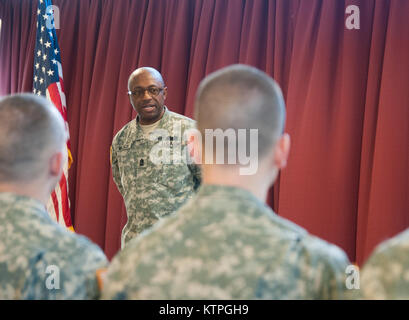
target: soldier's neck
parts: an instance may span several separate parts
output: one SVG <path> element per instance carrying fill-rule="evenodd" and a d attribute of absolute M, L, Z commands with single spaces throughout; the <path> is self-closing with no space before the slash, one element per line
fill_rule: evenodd
<path fill-rule="evenodd" d="M 3 192 L 13 193 L 13 194 L 25 196 L 38 200 L 46 206 L 50 196 L 50 194 L 38 187 L 38 185 L 31 184 L 15 183 L 0 183 L 0 193 Z"/>
<path fill-rule="evenodd" d="M 240 175 L 237 168 L 232 168 L 226 169 L 225 166 L 221 166 L 218 168 L 214 166 L 208 166 L 204 165 L 202 168 L 203 184 L 214 185 L 231 186 L 240 188 L 246 190 L 250 192 L 260 200 L 265 203 L 270 185 L 268 182 L 263 179 L 258 175 L 248 176 Z"/>

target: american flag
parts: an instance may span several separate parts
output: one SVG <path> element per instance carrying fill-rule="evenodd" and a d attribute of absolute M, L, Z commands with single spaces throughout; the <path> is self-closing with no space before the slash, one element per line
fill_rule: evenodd
<path fill-rule="evenodd" d="M 34 55 L 34 70 L 33 93 L 39 95 L 45 96 L 51 101 L 61 114 L 65 122 L 67 133 L 69 132 L 67 118 L 66 100 L 64 92 L 62 68 L 61 63 L 60 49 L 57 40 L 55 25 L 59 26 L 59 12 L 54 15 L 54 12 L 59 8 L 52 6 L 51 0 L 39 0 L 37 12 L 37 24 L 36 43 Z M 68 195 L 68 170 L 72 162 L 72 158 L 70 150 L 70 142 L 68 137 L 67 143 L 68 159 L 65 166 L 62 177 L 52 194 L 48 204 L 47 209 L 51 217 L 60 224 L 73 231 L 70 212 L 70 205 Z"/>

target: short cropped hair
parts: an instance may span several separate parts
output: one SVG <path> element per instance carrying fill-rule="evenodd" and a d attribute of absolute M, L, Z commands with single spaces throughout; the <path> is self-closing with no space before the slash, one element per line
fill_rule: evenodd
<path fill-rule="evenodd" d="M 128 79 L 128 89 L 131 90 L 132 88 L 130 87 L 131 83 L 132 80 L 137 76 L 138 76 L 143 73 L 148 73 L 155 79 L 163 85 L 161 86 L 165 86 L 165 84 L 162 76 L 160 72 L 155 69 L 151 67 L 140 67 L 132 72 Z"/>
<path fill-rule="evenodd" d="M 280 87 L 272 78 L 265 73 L 251 66 L 236 64 L 219 70 L 206 77 L 199 86 L 195 101 L 195 113 L 198 129 L 203 136 L 206 129 L 232 129 L 236 131 L 240 129 L 258 129 L 258 156 L 263 157 L 271 148 L 283 132 L 285 120 L 285 104 Z"/>
<path fill-rule="evenodd" d="M 49 157 L 55 152 L 62 151 L 67 137 L 64 122 L 60 114 L 48 99 L 28 93 L 5 96 L 0 101 L 0 182 L 9 182 L 28 181 L 36 178 L 43 173 L 48 164 Z"/>

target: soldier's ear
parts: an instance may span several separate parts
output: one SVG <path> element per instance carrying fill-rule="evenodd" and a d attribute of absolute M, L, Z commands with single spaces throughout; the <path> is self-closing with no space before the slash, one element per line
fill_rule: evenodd
<path fill-rule="evenodd" d="M 59 176 L 62 174 L 63 168 L 65 161 L 63 152 L 55 152 L 51 157 L 49 161 L 49 174 L 54 177 Z"/>
<path fill-rule="evenodd" d="M 164 87 L 163 92 L 163 96 L 164 100 L 166 100 L 167 94 L 167 87 Z"/>
<path fill-rule="evenodd" d="M 286 167 L 290 149 L 291 141 L 290 143 L 290 138 L 289 134 L 285 133 L 279 138 L 274 148 L 274 164 L 278 169 L 282 169 Z"/>

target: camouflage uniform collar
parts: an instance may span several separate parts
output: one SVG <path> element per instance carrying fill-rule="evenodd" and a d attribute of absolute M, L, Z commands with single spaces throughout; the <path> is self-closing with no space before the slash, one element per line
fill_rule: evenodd
<path fill-rule="evenodd" d="M 168 108 L 164 105 L 164 109 L 165 109 L 164 113 L 162 117 L 159 121 L 159 123 L 157 129 L 161 129 L 166 128 L 167 124 L 169 121 L 169 112 Z M 133 125 L 137 139 L 140 139 L 144 137 L 144 133 L 140 125 L 139 120 L 139 115 L 137 115 L 135 119 L 135 121 L 133 121 Z"/>
<path fill-rule="evenodd" d="M 50 218 L 43 203 L 36 199 L 32 198 L 28 196 L 15 194 L 10 192 L 0 192 L 0 210 L 4 208 L 8 208 L 12 207 L 20 209 L 25 212 L 31 212 L 35 211 L 37 212 L 41 212 L 45 217 Z"/>
<path fill-rule="evenodd" d="M 199 197 L 222 197 L 225 199 L 234 199 L 237 201 L 258 203 L 259 205 L 266 206 L 266 203 L 262 202 L 254 195 L 249 191 L 239 187 L 226 185 L 202 184 L 197 193 Z"/>

